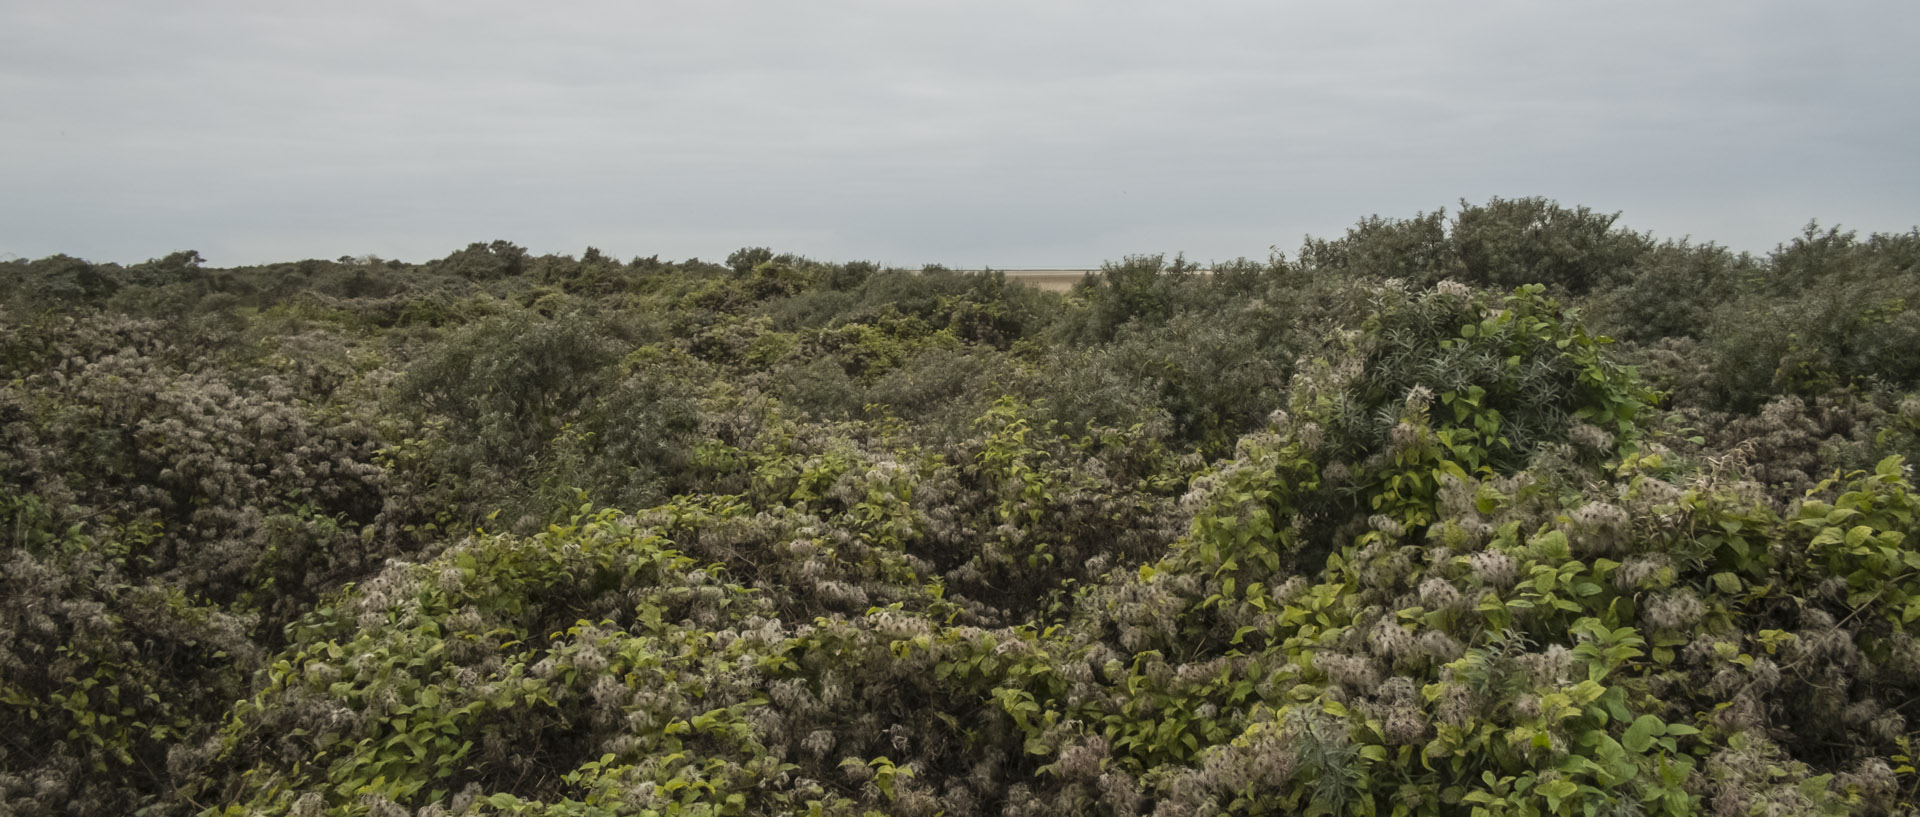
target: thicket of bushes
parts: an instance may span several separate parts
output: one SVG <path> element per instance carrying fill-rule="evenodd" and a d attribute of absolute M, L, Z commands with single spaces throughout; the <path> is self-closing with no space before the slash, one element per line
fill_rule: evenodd
<path fill-rule="evenodd" d="M 499 240 L 420 265 L 359 258 L 213 270 L 191 251 L 125 268 L 62 256 L 0 264 L 0 797 L 11 814 L 1431 814 L 1911 814 L 1920 782 L 1910 758 L 1920 683 L 1920 568 L 1910 463 L 1920 452 L 1920 232 L 1864 237 L 1814 226 L 1764 257 L 1633 234 L 1609 215 L 1523 198 L 1359 225 L 1286 257 L 1197 269 L 1179 259 L 1128 257 L 1063 296 L 983 274 L 824 263 L 749 247 L 718 264 L 539 255 Z"/>

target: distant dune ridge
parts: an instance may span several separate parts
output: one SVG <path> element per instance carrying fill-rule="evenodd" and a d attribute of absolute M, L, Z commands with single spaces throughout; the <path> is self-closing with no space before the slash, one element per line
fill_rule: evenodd
<path fill-rule="evenodd" d="M 1100 272 L 1096 267 L 1087 269 L 1029 269 L 999 270 L 1010 280 L 1029 285 L 1048 291 L 1066 291 L 1083 278 L 1090 274 Z M 985 270 L 968 270 L 968 272 L 979 272 Z"/>
<path fill-rule="evenodd" d="M 1036 287 L 1046 291 L 1064 292 L 1070 290 L 1074 285 L 1087 276 L 1100 273 L 1101 268 L 1068 269 L 1062 268 L 1032 269 L 997 269 L 993 270 L 1005 275 L 1008 280 Z M 987 271 L 982 269 L 960 271 L 975 273 Z"/>

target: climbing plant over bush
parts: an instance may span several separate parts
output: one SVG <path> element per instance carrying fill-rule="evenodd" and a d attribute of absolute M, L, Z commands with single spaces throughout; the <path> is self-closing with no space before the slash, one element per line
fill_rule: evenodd
<path fill-rule="evenodd" d="M 1126 259 L 1065 294 L 1022 287 L 1013 276 L 825 262 L 749 247 L 717 263 L 540 255 L 497 240 L 422 266 L 365 257 L 218 270 L 190 251 L 127 268 L 63 257 L 0 263 L 0 808 L 20 815 L 1217 814 L 1435 815 L 1907 814 L 1918 808 L 1912 725 L 1920 695 L 1920 572 L 1910 458 L 1920 454 L 1920 401 L 1908 369 L 1913 239 L 1813 228 L 1764 257 L 1646 238 L 1586 209 L 1515 198 L 1402 220 L 1374 218 L 1286 257 L 1201 267 L 1152 255 Z"/>

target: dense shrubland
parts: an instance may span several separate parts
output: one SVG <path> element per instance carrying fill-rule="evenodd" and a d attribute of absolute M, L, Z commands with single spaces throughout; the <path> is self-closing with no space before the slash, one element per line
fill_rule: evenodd
<path fill-rule="evenodd" d="M 1911 814 L 1920 790 L 1911 744 L 1920 696 L 1920 569 L 1911 468 L 1920 447 L 1920 233 L 1865 237 L 1813 226 L 1764 257 L 1629 232 L 1608 215 L 1525 198 L 1360 224 L 1284 257 L 1196 268 L 1179 259 L 1128 257 L 1064 296 L 1021 287 L 997 275 L 824 263 L 749 247 L 718 264 L 537 255 L 500 240 L 417 265 L 365 257 L 219 270 L 189 251 L 127 268 L 61 256 L 0 264 L 0 796 L 10 814 L 1538 814 Z"/>

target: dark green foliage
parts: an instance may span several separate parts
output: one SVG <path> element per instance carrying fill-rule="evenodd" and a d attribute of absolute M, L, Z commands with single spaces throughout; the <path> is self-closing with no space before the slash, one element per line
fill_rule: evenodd
<path fill-rule="evenodd" d="M 1198 269 L 1179 257 L 1171 264 L 1166 263 L 1163 256 L 1133 256 L 1120 263 L 1104 265 L 1100 275 L 1088 277 L 1076 285 L 1076 291 L 1085 299 L 1087 307 L 1070 329 L 1071 337 L 1081 342 L 1099 343 L 1112 340 L 1121 327 L 1135 322 L 1150 326 L 1165 322 L 1178 310 L 1175 293 L 1183 289 L 1182 283 Z"/>
<path fill-rule="evenodd" d="M 1375 215 L 1362 220 L 1339 239 L 1307 239 L 1299 251 L 1299 264 L 1307 270 L 1350 276 L 1397 280 L 1421 286 L 1429 286 L 1457 275 L 1455 252 L 1448 238 L 1448 226 L 1443 209 L 1430 213 L 1421 213 L 1410 219 L 1390 219 Z"/>
<path fill-rule="evenodd" d="M 1741 377 L 1754 377 L 1770 355 L 1776 363 L 1764 391 L 1757 382 L 1729 382 L 1724 402 L 1746 408 L 1753 396 L 1772 390 L 1805 395 L 1872 381 L 1904 388 L 1920 385 L 1920 364 L 1910 352 L 1920 344 L 1920 316 L 1910 308 L 1920 294 L 1920 234 L 1876 238 L 1872 242 L 1856 243 L 1851 234 L 1816 234 L 1809 227 L 1809 235 L 1774 253 L 1772 274 L 1753 295 L 1732 304 L 1718 316 L 1724 328 L 1719 346 L 1725 366 Z M 1799 296 L 1775 305 L 1763 301 L 1768 292 L 1786 286 Z"/>
<path fill-rule="evenodd" d="M 1908 352 L 1920 341 L 1920 318 L 1911 307 L 1920 296 L 1920 233 L 1877 235 L 1861 241 L 1854 234 L 1810 225 L 1803 234 L 1765 258 L 1733 257 L 1714 247 L 1665 246 L 1654 254 L 1655 262 L 1630 285 L 1596 297 L 1601 323 L 1643 343 L 1682 337 L 1695 339 L 1673 372 L 1677 402 L 1751 413 L 1780 393 L 1813 399 L 1835 391 L 1886 388 L 1903 391 L 1920 387 L 1920 366 Z"/>
<path fill-rule="evenodd" d="M 201 270 L 205 259 L 196 251 L 187 250 L 172 253 L 164 257 L 128 267 L 127 274 L 129 282 L 136 285 L 157 288 L 175 284 L 190 283 L 203 276 Z"/>
<path fill-rule="evenodd" d="M 397 390 L 396 399 L 452 421 L 458 437 L 480 447 L 482 461 L 501 463 L 518 461 L 529 454 L 531 446 L 574 418 L 584 399 L 599 389 L 620 351 L 593 320 L 580 316 L 553 319 L 517 314 L 487 319 L 459 330 L 410 369 Z"/>
<path fill-rule="evenodd" d="M 1403 220 L 1374 218 L 1286 259 L 1197 268 L 1177 258 L 1130 257 L 1062 296 L 999 275 L 828 263 L 747 247 L 720 264 L 533 255 L 503 240 L 420 266 L 361 257 L 221 270 L 186 252 L 123 269 L 61 256 L 0 264 L 0 811 L 21 815 L 459 814 L 1344 815 L 1909 814 L 1917 807 L 1912 740 L 1920 692 L 1920 502 L 1908 465 L 1920 452 L 1918 233 L 1868 237 L 1814 228 L 1765 258 L 1642 237 L 1593 212 L 1538 199 L 1498 200 Z"/>
<path fill-rule="evenodd" d="M 456 276 L 472 281 L 484 281 L 517 276 L 527 269 L 530 254 L 524 248 L 503 240 L 496 240 L 490 243 L 475 242 L 435 263 L 435 271 L 441 274 Z"/>
<path fill-rule="evenodd" d="M 1465 283 L 1506 289 L 1536 282 L 1576 296 L 1617 284 L 1632 265 L 1649 249 L 1649 242 L 1634 233 L 1613 229 L 1618 214 L 1597 214 L 1584 207 L 1568 209 L 1542 198 L 1508 200 L 1494 199 L 1484 206 L 1462 204 L 1449 233 Z"/>
<path fill-rule="evenodd" d="M 29 298 L 45 301 L 99 303 L 119 289 L 121 284 L 113 269 L 105 269 L 80 259 L 65 255 L 56 255 L 29 262 L 16 262 L 11 265 L 8 287 Z"/>
<path fill-rule="evenodd" d="M 1352 353 L 1364 355 L 1361 377 L 1334 400 L 1327 422 L 1336 442 L 1376 451 L 1407 418 L 1401 403 L 1437 402 L 1438 423 L 1459 423 L 1461 439 L 1438 439 L 1439 445 L 1456 451 L 1465 442 L 1485 452 L 1462 460 L 1465 468 L 1505 471 L 1518 466 L 1543 444 L 1566 440 L 1574 422 L 1592 424 L 1611 434 L 1633 434 L 1637 410 L 1653 396 L 1637 388 L 1629 374 L 1600 355 L 1605 338 L 1593 338 L 1536 285 L 1529 285 L 1494 303 L 1463 288 L 1444 288 L 1404 301 L 1389 292 Z"/>
<path fill-rule="evenodd" d="M 1755 259 L 1710 244 L 1697 247 L 1684 242 L 1662 244 L 1643 256 L 1624 283 L 1596 294 L 1592 315 L 1594 324 L 1621 340 L 1649 342 L 1668 337 L 1702 338 L 1709 334 L 1714 310 L 1737 295 L 1741 281 L 1754 277 Z"/>
<path fill-rule="evenodd" d="M 1284 388 L 1297 350 L 1263 326 L 1265 317 L 1237 308 L 1224 314 L 1186 313 L 1157 325 L 1134 324 L 1121 331 L 1114 341 L 1095 350 L 1063 357 L 1047 375 L 1053 386 L 1045 391 L 1054 402 L 1051 414 L 1070 423 L 1094 423 L 1124 426 L 1141 423 L 1174 444 L 1201 449 L 1215 455 L 1226 452 L 1238 436 L 1258 426 L 1270 412 L 1285 405 Z"/>
<path fill-rule="evenodd" d="M 747 274 L 760 265 L 771 262 L 775 256 L 771 249 L 763 247 L 741 248 L 730 254 L 726 260 L 726 266 L 739 276 Z"/>
<path fill-rule="evenodd" d="M 1525 284 L 1542 283 L 1557 293 L 1579 295 L 1620 284 L 1652 245 L 1644 236 L 1613 228 L 1617 215 L 1597 214 L 1584 207 L 1568 209 L 1544 198 L 1495 199 L 1482 206 L 1463 202 L 1451 222 L 1442 210 L 1401 221 L 1372 216 L 1335 241 L 1308 239 L 1301 251 L 1301 264 L 1313 271 L 1399 280 L 1416 287 L 1429 287 L 1445 279 L 1476 286 L 1509 289 Z"/>
<path fill-rule="evenodd" d="M 392 406 L 418 422 L 422 437 L 404 443 L 404 467 L 415 478 L 435 485 L 437 496 L 470 517 L 501 509 L 511 524 L 543 524 L 550 508 L 584 490 L 597 501 L 640 505 L 663 498 L 686 463 L 697 419 L 692 396 L 668 366 L 648 364 L 642 355 L 620 363 L 625 348 L 613 322 L 575 312 L 550 318 L 521 312 L 484 319 L 461 328 L 408 368 L 393 390 Z"/>

